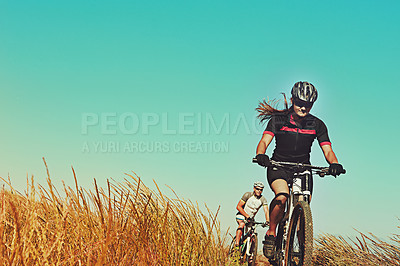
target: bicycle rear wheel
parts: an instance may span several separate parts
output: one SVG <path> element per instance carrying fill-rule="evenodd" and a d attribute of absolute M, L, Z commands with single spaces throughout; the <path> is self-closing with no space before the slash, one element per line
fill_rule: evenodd
<path fill-rule="evenodd" d="M 258 239 L 256 234 L 253 234 L 251 238 L 250 243 L 247 243 L 251 245 L 250 248 L 250 253 L 251 255 L 247 257 L 247 261 L 249 266 L 255 266 L 256 264 L 257 253 L 258 245 Z"/>
<path fill-rule="evenodd" d="M 313 238 L 313 225 L 311 211 L 309 204 L 303 201 L 299 201 L 296 205 L 293 211 L 288 231 L 288 239 L 286 249 L 286 265 L 290 266 L 307 265 L 312 265 Z"/>

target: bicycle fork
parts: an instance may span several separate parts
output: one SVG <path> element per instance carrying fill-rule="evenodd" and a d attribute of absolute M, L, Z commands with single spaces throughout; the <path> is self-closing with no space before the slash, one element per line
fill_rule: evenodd
<path fill-rule="evenodd" d="M 247 239 L 246 251 L 246 255 L 249 257 L 253 254 L 250 252 L 252 244 L 253 244 L 252 241 L 251 236 L 253 235 L 249 235 Z M 257 233 L 254 233 L 254 235 L 257 235 Z"/>

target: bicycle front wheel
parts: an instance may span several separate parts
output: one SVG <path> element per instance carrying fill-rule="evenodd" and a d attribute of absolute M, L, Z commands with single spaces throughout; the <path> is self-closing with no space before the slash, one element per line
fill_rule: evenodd
<path fill-rule="evenodd" d="M 251 238 L 251 240 L 249 244 L 251 245 L 250 248 L 250 256 L 247 257 L 247 261 L 249 266 L 255 266 L 256 264 L 257 251 L 258 245 L 258 239 L 256 234 L 253 234 Z"/>
<path fill-rule="evenodd" d="M 234 253 L 235 249 L 234 249 L 236 241 L 235 237 L 234 236 L 229 246 L 228 255 L 230 258 Z"/>
<path fill-rule="evenodd" d="M 304 201 L 300 201 L 295 205 L 290 222 L 288 233 L 288 239 L 286 249 L 286 265 L 290 266 L 307 265 L 312 265 L 313 239 L 313 226 L 311 210 L 308 204 Z"/>

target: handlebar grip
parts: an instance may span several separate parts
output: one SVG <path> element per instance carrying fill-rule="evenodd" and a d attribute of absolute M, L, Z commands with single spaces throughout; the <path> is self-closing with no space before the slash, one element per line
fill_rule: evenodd
<path fill-rule="evenodd" d="M 344 169 L 343 168 L 342 174 L 346 174 L 346 170 Z"/>

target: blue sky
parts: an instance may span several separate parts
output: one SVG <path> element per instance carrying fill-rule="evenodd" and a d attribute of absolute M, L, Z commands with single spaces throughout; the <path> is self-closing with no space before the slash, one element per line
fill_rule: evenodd
<path fill-rule="evenodd" d="M 264 127 L 255 123 L 255 107 L 262 98 L 281 98 L 281 92 L 289 94 L 291 86 L 298 80 L 308 80 L 318 88 L 319 98 L 312 112 L 327 124 L 335 153 L 349 173 L 338 178 L 316 179 L 312 206 L 316 233 L 322 232 L 352 235 L 355 228 L 385 237 L 397 230 L 399 212 L 397 190 L 400 184 L 396 167 L 399 147 L 396 103 L 399 98 L 398 72 L 400 33 L 397 0 L 378 3 L 374 1 L 256 1 L 250 4 L 239 1 L 112 1 L 23 2 L 0 1 L 0 121 L 2 128 L 0 143 L 0 177 L 10 176 L 14 186 L 21 191 L 25 190 L 26 176 L 34 175 L 37 182 L 44 185 L 46 172 L 41 158 L 46 157 L 54 182 L 60 186 L 62 180 L 72 185 L 71 165 L 75 167 L 81 187 L 91 188 L 95 177 L 103 185 L 108 177 L 122 182 L 125 172 L 135 171 L 151 187 L 153 178 L 159 185 L 169 184 L 182 197 L 208 205 L 215 210 L 221 205 L 220 218 L 223 227 L 234 226 L 235 206 L 243 193 L 250 189 L 255 180 L 266 180 L 263 169 L 250 163 Z M 325 161 L 319 148 L 313 144 L 312 164 L 324 165 Z M 184 145 L 205 145 L 209 150 L 185 150 Z M 206 145 L 226 145 L 226 150 L 212 149 Z M 272 192 L 264 191 L 268 201 L 272 199 Z M 157 150 L 150 145 L 161 145 L 162 150 Z M 124 150 L 125 145 L 136 147 Z M 104 150 L 95 148 L 101 144 Z M 273 146 L 267 152 L 271 155 Z"/>

